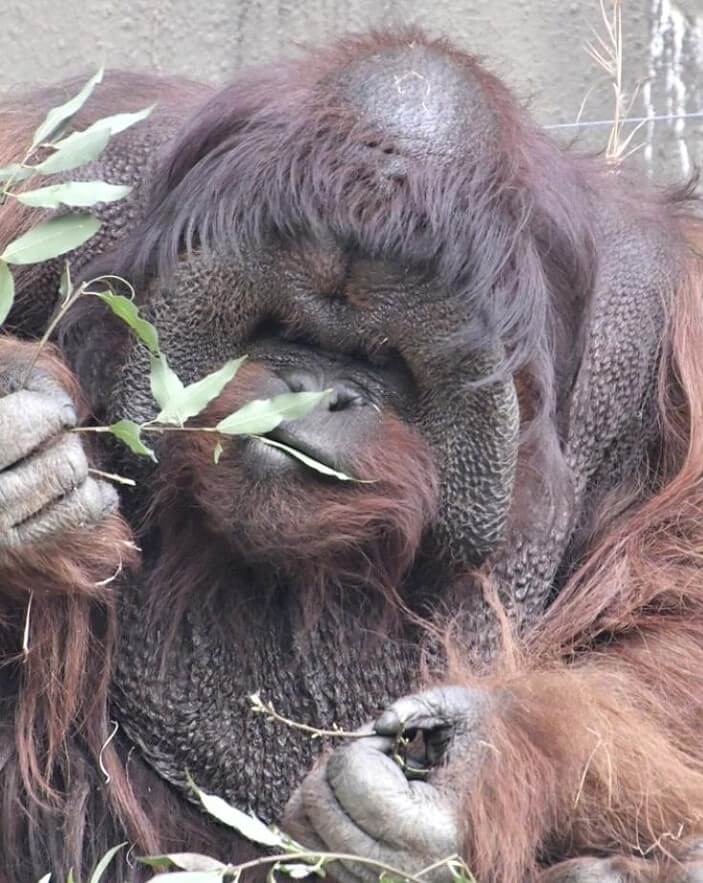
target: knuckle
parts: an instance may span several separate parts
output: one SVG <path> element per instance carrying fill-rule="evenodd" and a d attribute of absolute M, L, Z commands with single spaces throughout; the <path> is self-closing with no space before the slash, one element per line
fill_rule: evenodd
<path fill-rule="evenodd" d="M 59 453 L 60 459 L 57 465 L 57 469 L 62 487 L 66 490 L 72 490 L 84 482 L 88 476 L 88 461 L 81 441 L 77 436 L 65 433 L 61 440 Z"/>

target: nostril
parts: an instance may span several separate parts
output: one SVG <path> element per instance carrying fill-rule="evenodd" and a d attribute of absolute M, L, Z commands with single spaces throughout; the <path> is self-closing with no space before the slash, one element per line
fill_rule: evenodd
<path fill-rule="evenodd" d="M 328 400 L 328 410 L 334 412 L 344 410 L 352 406 L 364 404 L 364 400 L 357 389 L 341 385 L 334 387 Z"/>
<path fill-rule="evenodd" d="M 292 371 L 287 371 L 279 372 L 279 376 L 285 383 L 288 387 L 290 391 L 296 393 L 310 391 L 315 391 L 321 389 L 320 385 L 313 375 L 303 371 L 296 370 Z"/>

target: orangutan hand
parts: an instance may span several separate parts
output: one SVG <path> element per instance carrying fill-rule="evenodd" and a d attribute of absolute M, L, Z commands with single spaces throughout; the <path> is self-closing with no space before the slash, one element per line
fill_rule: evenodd
<path fill-rule="evenodd" d="M 67 529 L 96 524 L 117 508 L 118 498 L 113 486 L 91 477 L 81 437 L 69 431 L 77 422 L 76 407 L 68 392 L 46 367 L 47 361 L 31 370 L 25 383 L 25 378 L 30 362 L 31 345 L 2 340 L 0 344 L 0 549 L 18 550 L 22 546 L 53 538 Z"/>
<path fill-rule="evenodd" d="M 463 759 L 476 751 L 488 694 L 460 687 L 442 687 L 405 697 L 392 704 L 367 730 L 369 736 L 349 741 L 325 757 L 308 775 L 289 802 L 283 827 L 296 839 L 315 850 L 338 852 L 375 860 L 407 873 L 416 873 L 460 852 L 459 810 L 461 793 L 451 780 L 452 758 Z M 330 871 L 342 883 L 376 883 L 380 868 L 346 859 L 335 862 Z M 452 872 L 446 865 L 422 877 L 432 883 L 452 881 Z M 403 764 L 398 761 L 400 735 L 412 740 Z M 450 764 L 437 767 L 440 761 Z"/>

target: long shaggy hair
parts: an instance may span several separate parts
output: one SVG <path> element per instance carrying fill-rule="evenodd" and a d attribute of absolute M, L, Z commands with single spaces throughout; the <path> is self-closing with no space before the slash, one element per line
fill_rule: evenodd
<path fill-rule="evenodd" d="M 163 462 L 143 525 L 144 532 L 158 528 L 163 550 L 157 566 L 150 575 L 150 607 L 155 623 L 177 622 L 194 597 L 204 604 L 221 587 L 231 594 L 231 584 L 238 570 L 232 561 L 254 566 L 265 589 L 283 581 L 298 597 L 303 619 L 310 627 L 324 606 L 356 590 L 379 608 L 380 624 L 386 626 L 406 607 L 399 589 L 416 556 L 425 532 L 437 512 L 438 480 L 432 454 L 423 439 L 392 414 L 385 414 L 375 434 L 354 457 L 354 476 L 362 481 L 350 485 L 335 480 L 310 482 L 306 473 L 291 475 L 282 488 L 279 482 L 262 482 L 248 474 L 239 457 L 243 439 L 223 439 L 223 452 L 218 464 L 213 461 L 214 440 L 211 433 L 173 434 L 159 450 Z M 197 419 L 199 425 L 211 426 L 259 394 L 261 377 L 267 369 L 256 363 L 249 363 Z M 208 547 L 212 549 L 211 566 L 202 566 Z M 193 501 L 199 516 L 194 518 Z M 228 548 L 231 560 L 222 551 Z"/>
<path fill-rule="evenodd" d="M 430 267 L 440 283 L 463 291 L 471 318 L 458 328 L 452 345 L 466 349 L 494 334 L 506 344 L 505 371 L 522 371 L 533 414 L 554 421 L 559 401 L 567 398 L 583 352 L 583 336 L 571 337 L 586 315 L 599 260 L 595 206 L 617 200 L 630 216 L 667 227 L 682 254 L 681 278 L 663 304 L 668 316 L 662 338 L 655 406 L 656 442 L 642 459 L 647 471 L 603 499 L 591 518 L 588 543 L 577 560 L 566 562 L 564 584 L 539 624 L 518 642 L 506 633 L 504 653 L 480 684 L 508 690 L 511 700 L 495 712 L 480 770 L 466 770 L 465 839 L 467 859 L 481 883 L 523 883 L 537 875 L 541 863 L 592 849 L 605 853 L 623 850 L 664 863 L 684 835 L 702 833 L 703 773 L 699 734 L 703 691 L 703 359 L 703 298 L 700 261 L 694 250 L 699 228 L 685 213 L 688 194 L 616 196 L 616 180 L 590 160 L 567 156 L 534 129 L 502 85 L 453 48 L 410 31 L 397 36 L 373 35 L 243 78 L 211 98 L 185 123 L 156 172 L 143 223 L 106 258 L 109 269 L 139 282 L 169 274 L 185 248 L 254 247 L 273 233 L 288 237 L 325 230 L 353 239 L 368 255 L 397 258 L 413 267 Z M 128 529 L 115 518 L 98 531 L 68 537 L 29 560 L 5 558 L 0 580 L 3 603 L 4 694 L 14 707 L 3 713 L 0 770 L 3 799 L 2 847 L 26 876 L 49 854 L 56 869 L 86 866 L 92 853 L 108 846 L 100 823 L 109 816 L 142 850 L 156 849 L 169 829 L 168 799 L 155 785 L 131 784 L 110 739 L 108 690 L 115 631 L 115 574 L 133 565 Z M 410 40 L 421 41 L 446 54 L 478 80 L 498 120 L 495 148 L 465 160 L 430 166 L 412 163 L 395 183 L 365 157 L 370 145 L 394 149 L 386 134 L 358 121 L 334 92 L 319 85 L 348 62 Z M 383 470 L 384 484 L 352 495 L 392 553 L 392 561 L 371 546 L 364 564 L 387 598 L 397 592 L 418 548 L 420 524 L 436 507 L 435 470 L 422 443 L 391 417 L 386 427 L 401 451 L 395 475 Z M 211 441 L 193 434 L 186 452 L 175 441 L 153 511 L 178 508 L 178 490 L 192 492 L 214 514 L 206 530 L 216 530 L 226 501 L 208 497 Z M 338 545 L 345 579 L 359 563 L 357 536 L 369 527 L 356 509 L 326 493 L 317 500 L 338 529 L 324 540 Z M 15 159 L 37 121 L 17 108 L 12 128 L 0 126 L 0 165 Z M 157 581 L 172 580 L 172 600 L 182 607 L 192 589 L 177 580 L 179 556 L 165 547 Z M 476 683 L 455 636 L 449 643 L 448 679 Z M 96 299 L 89 299 L 66 334 L 80 334 L 86 320 L 103 322 Z M 88 790 L 103 768 L 111 777 L 99 816 Z M 26 227 L 21 209 L 3 216 L 0 244 Z M 29 276 L 20 278 L 20 308 L 30 296 Z M 183 535 L 175 513 L 166 544 Z M 368 469 L 382 460 L 382 450 L 370 448 Z M 115 89 L 123 108 L 129 79 Z M 289 541 L 276 531 L 275 552 Z M 272 500 L 272 525 L 283 521 Z M 221 468 L 237 472 L 225 453 Z M 58 363 L 46 364 L 70 383 Z"/>
<path fill-rule="evenodd" d="M 688 262 L 669 308 L 658 374 L 656 419 L 660 443 L 656 455 L 656 490 L 647 496 L 623 490 L 626 500 L 609 499 L 616 518 L 605 504 L 595 524 L 591 546 L 539 623 L 517 644 L 506 628 L 504 653 L 484 679 L 467 670 L 455 631 L 446 643 L 450 681 L 507 692 L 511 698 L 491 719 L 480 769 L 467 770 L 464 809 L 465 855 L 477 879 L 512 883 L 534 878 L 553 857 L 630 854 L 636 858 L 622 866 L 629 880 L 678 880 L 679 859 L 686 858 L 691 839 L 703 834 L 703 755 L 700 742 L 703 683 L 703 363 L 700 357 L 703 325 L 703 289 L 698 245 L 702 242 L 699 223 L 687 218 L 684 229 L 690 238 Z"/>

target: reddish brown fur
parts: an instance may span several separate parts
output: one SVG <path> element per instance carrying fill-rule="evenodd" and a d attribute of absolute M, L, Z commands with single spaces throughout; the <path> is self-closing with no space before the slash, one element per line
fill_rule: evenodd
<path fill-rule="evenodd" d="M 58 815 L 69 813 L 66 793 L 57 789 L 56 782 L 70 780 L 75 743 L 82 743 L 95 764 L 101 765 L 113 780 L 112 792 L 116 811 L 135 835 L 150 828 L 130 789 L 113 746 L 105 745 L 108 734 L 108 694 L 116 633 L 115 588 L 120 573 L 134 568 L 138 558 L 129 528 L 119 516 L 111 516 L 98 528 L 74 530 L 54 542 L 35 547 L 30 558 L 23 552 L 4 551 L 0 567 L 3 606 L 0 622 L 0 650 L 7 675 L 17 682 L 17 708 L 14 724 L 14 752 L 19 776 L 8 776 L 2 799 L 18 801 L 16 818 L 21 808 L 31 814 L 33 803 L 42 804 Z M 73 396 L 80 410 L 81 394 L 73 377 L 56 354 L 45 350 L 37 361 L 37 368 L 52 373 Z M 29 362 L 35 347 L 3 338 L 0 342 L 0 361 L 10 364 L 20 359 Z M 2 836 L 11 841 L 11 823 L 6 815 Z"/>
<path fill-rule="evenodd" d="M 221 558 L 221 544 L 203 540 L 203 533 L 226 538 L 235 560 L 284 565 L 287 578 L 299 588 L 301 606 L 309 623 L 335 587 L 376 592 L 384 615 L 403 604 L 397 590 L 417 553 L 426 525 L 432 522 L 437 502 L 437 476 L 430 451 L 420 436 L 388 412 L 364 449 L 354 454 L 355 477 L 372 483 L 310 483 L 304 470 L 282 489 L 274 483 L 257 486 L 237 456 L 241 439 L 222 438 L 224 451 L 217 466 L 212 459 L 217 438 L 209 433 L 170 436 L 162 448 L 164 463 L 148 522 L 158 523 L 166 548 L 174 552 L 164 556 L 152 579 L 156 619 L 162 619 L 164 610 L 183 610 L 204 578 L 211 584 L 220 567 L 203 567 L 202 557 L 208 547 L 215 547 L 215 556 Z M 261 397 L 263 366 L 251 362 L 243 367 L 221 396 L 193 422 L 210 427 L 248 401 Z M 207 525 L 203 532 L 201 516 L 183 515 L 182 501 L 197 500 Z"/>
<path fill-rule="evenodd" d="M 539 857 L 627 852 L 648 860 L 629 862 L 626 880 L 660 881 L 674 877 L 688 837 L 703 835 L 703 758 L 700 747 L 703 686 L 703 446 L 701 331 L 703 327 L 703 292 L 699 259 L 691 254 L 689 274 L 674 296 L 659 380 L 659 418 L 665 431 L 659 491 L 611 524 L 522 647 L 507 647 L 502 667 L 484 680 L 465 670 L 458 645 L 451 647 L 449 681 L 477 684 L 503 694 L 487 730 L 481 765 L 467 770 L 464 807 L 465 855 L 480 883 L 523 883 L 539 874 Z"/>
<path fill-rule="evenodd" d="M 644 501 L 616 500 L 615 517 L 603 506 L 587 559 L 570 578 L 540 624 L 519 646 L 506 642 L 503 664 L 481 680 L 466 669 L 458 642 L 451 645 L 449 680 L 478 684 L 502 696 L 487 730 L 481 767 L 466 770 L 464 782 L 452 767 L 453 784 L 465 784 L 465 854 L 480 883 L 524 883 L 538 876 L 540 860 L 597 849 L 605 853 L 628 851 L 649 861 L 627 860 L 627 872 L 633 880 L 658 879 L 676 872 L 668 857 L 684 837 L 703 833 L 703 761 L 699 744 L 703 687 L 703 418 L 701 411 L 703 302 L 700 261 L 691 255 L 690 273 L 672 298 L 660 374 L 658 415 L 664 442 L 657 493 Z M 107 690 L 114 631 L 114 584 L 96 586 L 132 561 L 127 528 L 114 518 L 99 531 L 79 532 L 28 561 L 13 560 L 0 576 L 4 605 L 2 649 L 19 683 L 12 763 L 4 760 L 4 820 L 13 819 L 12 802 L 19 798 L 31 816 L 37 804 L 50 805 L 66 828 L 80 829 L 80 813 L 71 802 L 66 778 L 84 746 L 94 767 L 101 760 L 114 779 L 108 795 L 129 832 L 144 849 L 155 849 L 156 833 L 171 806 L 165 788 L 148 802 L 149 823 L 107 738 Z M 261 556 L 284 549 L 297 569 L 296 545 L 315 560 L 314 588 L 355 571 L 358 547 L 371 524 L 387 526 L 383 551 L 370 552 L 382 596 L 392 599 L 417 547 L 422 522 L 434 509 L 437 483 L 430 456 L 418 439 L 390 416 L 359 467 L 363 475 L 382 479 L 378 487 L 358 488 L 359 509 L 349 506 L 334 489 L 302 489 L 310 519 L 306 538 L 296 528 L 295 545 L 284 529 L 296 517 L 291 500 L 271 501 L 272 549 L 257 536 Z M 213 436 L 190 434 L 164 444 L 164 474 L 151 517 L 166 515 L 164 551 L 155 580 L 157 613 L 181 606 L 219 571 L 202 528 L 195 527 L 179 506 L 180 492 L 191 489 L 209 516 L 207 531 L 218 532 L 223 517 L 230 525 L 238 513 L 230 509 L 241 477 L 226 450 L 218 471 L 212 467 Z M 503 91 L 486 80 L 504 127 L 506 159 L 514 160 L 515 192 L 544 194 L 536 213 L 548 220 L 511 258 L 532 281 L 529 300 L 507 310 L 506 329 L 522 328 L 526 313 L 532 317 L 528 354 L 549 313 L 539 243 L 565 235 L 564 255 L 577 255 L 573 265 L 549 267 L 558 283 L 575 276 L 584 289 L 593 255 L 587 202 L 573 187 L 575 176 L 565 164 L 554 172 L 537 137 L 524 131 L 504 103 Z M 0 125 L 0 164 L 17 158 L 37 120 L 17 107 Z M 26 227 L 20 208 L 1 212 L 0 245 Z M 30 591 L 33 595 L 28 654 L 23 658 L 21 640 Z M 395 475 L 382 454 L 390 436 L 401 454 Z M 543 395 L 547 386 L 525 376 L 520 398 Z M 228 392 L 204 419 L 232 410 L 237 403 Z M 188 201 L 181 200 L 182 228 L 174 227 L 172 250 L 191 215 Z M 174 189 L 182 175 L 176 156 L 166 186 Z M 373 227 L 379 241 L 388 221 L 384 206 Z M 438 241 L 445 235 L 443 203 L 437 198 Z M 236 390 L 246 394 L 246 379 L 255 382 L 255 370 L 243 371 Z M 316 65 L 315 74 L 340 61 L 333 52 Z M 9 825 L 1 832 L 7 844 L 22 838 Z M 70 385 L 64 369 L 55 361 L 45 363 Z M 564 187 L 536 186 L 552 174 Z M 160 241 L 166 231 L 157 226 L 151 239 Z M 487 243 L 501 261 L 505 257 L 495 243 Z M 203 199 L 201 188 L 193 187 L 193 199 Z M 554 204 L 559 194 L 570 211 Z M 350 42 L 349 58 L 360 49 Z M 252 93 L 253 108 L 263 96 Z"/>

